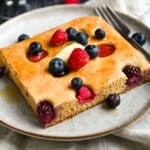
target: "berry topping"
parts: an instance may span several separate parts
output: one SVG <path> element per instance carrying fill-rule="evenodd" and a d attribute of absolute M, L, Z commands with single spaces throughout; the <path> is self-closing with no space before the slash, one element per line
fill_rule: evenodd
<path fill-rule="evenodd" d="M 29 53 L 35 55 L 36 55 L 41 52 L 42 52 L 42 45 L 38 42 L 32 42 L 29 47 Z"/>
<path fill-rule="evenodd" d="M 70 69 L 75 71 L 76 70 L 80 69 L 81 68 L 87 64 L 89 60 L 89 56 L 87 52 L 82 49 L 78 48 L 75 48 L 71 54 L 68 61 L 68 65 Z"/>
<path fill-rule="evenodd" d="M 114 108 L 117 107 L 120 103 L 120 96 L 117 94 L 111 94 L 107 97 L 106 102 L 106 103 L 110 108 Z"/>
<path fill-rule="evenodd" d="M 72 88 L 76 89 L 76 90 L 81 88 L 83 86 L 83 82 L 82 79 L 78 78 L 80 77 L 76 77 L 72 79 L 71 84 Z"/>
<path fill-rule="evenodd" d="M 65 0 L 65 4 L 79 4 L 80 2 L 80 0 Z"/>
<path fill-rule="evenodd" d="M 77 98 L 79 103 L 81 104 L 85 104 L 85 103 L 89 102 L 94 99 L 96 95 L 95 94 L 91 89 L 85 86 L 82 86 L 78 91 L 77 89 L 77 93 L 76 98 Z"/>
<path fill-rule="evenodd" d="M 85 49 L 86 51 L 89 55 L 91 59 L 92 59 L 98 56 L 99 50 L 99 48 L 95 45 L 88 45 Z"/>
<path fill-rule="evenodd" d="M 139 67 L 128 65 L 124 67 L 123 71 L 126 75 L 128 78 L 141 75 L 141 71 Z"/>
<path fill-rule="evenodd" d="M 75 40 L 76 36 L 78 32 L 75 28 L 70 27 L 70 29 L 69 27 L 66 31 L 68 35 L 68 40 L 72 41 Z"/>
<path fill-rule="evenodd" d="M 142 75 L 138 76 L 135 76 L 128 78 L 127 83 L 126 81 L 126 85 L 129 87 L 133 87 L 136 86 L 140 84 L 144 81 L 144 79 Z"/>
<path fill-rule="evenodd" d="M 4 68 L 0 67 L 0 76 L 1 78 L 4 74 Z"/>
<path fill-rule="evenodd" d="M 144 45 L 146 41 L 146 38 L 144 34 L 139 32 L 140 33 L 134 33 L 131 38 L 135 41 L 141 45 Z"/>
<path fill-rule="evenodd" d="M 103 39 L 105 36 L 105 31 L 103 29 L 99 28 L 95 30 L 95 37 L 98 39 Z"/>
<path fill-rule="evenodd" d="M 39 52 L 37 55 L 31 54 L 33 53 L 28 53 L 28 59 L 33 62 L 37 62 L 41 60 L 47 56 L 49 54 L 45 51 L 43 51 Z"/>
<path fill-rule="evenodd" d="M 50 43 L 55 46 L 58 46 L 63 44 L 68 41 L 68 36 L 66 32 L 61 29 L 58 29 L 52 36 Z"/>
<path fill-rule="evenodd" d="M 129 86 L 127 87 L 132 87 L 137 85 L 143 82 L 144 80 L 143 75 L 142 77 L 141 69 L 140 68 L 135 66 L 128 65 L 124 67 L 123 71 L 126 75 L 128 78 L 126 84 Z"/>
<path fill-rule="evenodd" d="M 85 46 L 86 44 L 87 46 L 88 40 L 88 35 L 86 33 L 80 32 L 78 33 L 77 33 L 76 37 L 76 41 L 81 44 Z"/>
<path fill-rule="evenodd" d="M 55 58 L 51 60 L 49 64 L 49 72 L 53 74 L 52 75 L 56 77 L 60 77 L 66 75 L 68 72 L 68 70 L 64 61 L 60 58 Z"/>
<path fill-rule="evenodd" d="M 56 113 L 52 105 L 47 101 L 42 101 L 44 102 L 40 102 L 37 108 L 37 112 L 40 120 L 43 125 L 45 125 L 49 123 L 53 120 L 55 119 L 56 115 Z"/>
<path fill-rule="evenodd" d="M 101 57 L 105 57 L 110 55 L 113 54 L 114 50 L 115 52 L 115 46 L 111 44 L 102 44 L 98 46 L 99 48 L 99 56 Z"/>
<path fill-rule="evenodd" d="M 26 34 L 21 34 L 18 38 L 18 42 L 22 42 L 21 41 L 31 38 Z"/>

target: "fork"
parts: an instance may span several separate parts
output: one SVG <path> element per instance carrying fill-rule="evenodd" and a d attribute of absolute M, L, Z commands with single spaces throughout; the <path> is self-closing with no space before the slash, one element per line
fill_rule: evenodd
<path fill-rule="evenodd" d="M 124 38 L 128 41 L 137 49 L 146 57 L 149 62 L 150 62 L 150 54 L 139 44 L 134 40 L 131 38 L 130 37 L 131 31 L 129 27 L 124 23 L 123 22 L 119 16 L 117 15 L 115 11 L 110 8 L 110 7 L 106 5 L 106 6 L 99 7 L 95 8 L 95 11 L 98 16 L 100 16 L 115 28 Z"/>

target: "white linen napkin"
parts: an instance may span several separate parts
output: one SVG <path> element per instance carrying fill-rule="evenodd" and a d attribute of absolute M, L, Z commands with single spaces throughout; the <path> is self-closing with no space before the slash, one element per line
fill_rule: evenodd
<path fill-rule="evenodd" d="M 18 134 L 5 128 L 0 126 L 0 150 L 146 150 L 150 149 L 150 109 L 144 116 L 137 121 L 133 123 L 127 127 L 122 129 L 116 133 L 113 134 L 108 136 L 92 140 L 85 141 L 79 142 L 71 142 L 67 143 L 63 142 L 58 142 L 42 140 L 36 139 Z M 92 0 L 88 2 L 87 1 L 86 5 L 91 5 L 96 6 L 104 4 L 107 4 L 116 9 L 130 15 L 134 15 L 135 17 L 140 18 L 140 22 L 141 21 L 150 27 L 150 0 L 96 0 Z"/>

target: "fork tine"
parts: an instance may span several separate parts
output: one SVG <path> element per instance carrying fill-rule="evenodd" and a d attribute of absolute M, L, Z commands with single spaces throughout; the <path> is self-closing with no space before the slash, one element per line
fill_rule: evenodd
<path fill-rule="evenodd" d="M 95 12 L 98 16 L 102 16 L 103 15 L 99 12 L 98 7 L 95 8 Z"/>
<path fill-rule="evenodd" d="M 107 19 L 105 15 L 101 9 L 100 7 L 99 7 L 95 9 L 96 13 L 100 16 L 107 21 Z"/>
<path fill-rule="evenodd" d="M 101 7 L 97 7 L 96 9 L 95 7 L 95 11 L 97 15 L 102 17 L 103 19 L 113 26 L 118 30 L 118 33 L 119 31 L 121 35 L 122 34 L 122 30 L 118 27 L 112 19 L 112 18 L 107 12 L 105 9 L 106 8 Z"/>
<path fill-rule="evenodd" d="M 129 37 L 130 30 L 127 26 L 127 30 L 125 31 L 124 27 L 122 30 L 122 23 L 120 26 L 117 21 L 117 19 L 116 21 L 114 17 L 113 19 L 113 16 L 108 11 L 104 5 L 103 7 L 97 8 L 96 7 L 95 11 L 98 16 L 102 16 L 106 21 L 114 26 L 120 34 L 122 34 L 124 38 L 128 41 L 136 48 L 146 57 L 149 62 L 150 62 L 150 56 L 148 52 L 136 42 Z"/>
<path fill-rule="evenodd" d="M 122 31 L 122 28 L 119 27 L 121 26 L 117 26 L 119 25 L 115 22 L 117 21 L 114 21 L 114 20 L 110 14 L 108 12 L 105 7 L 104 5 L 102 8 L 102 9 L 105 14 L 106 15 L 108 19 L 110 24 L 115 28 L 116 28 L 116 29 L 119 33 L 124 35 L 125 34 L 123 29 Z"/>
<path fill-rule="evenodd" d="M 106 16 L 101 7 L 98 7 L 97 10 L 101 17 L 109 23 L 110 23 L 109 18 L 108 20 L 107 14 Z"/>
<path fill-rule="evenodd" d="M 106 9 L 111 15 L 118 24 L 120 27 L 121 28 L 127 33 L 125 34 L 129 34 L 130 32 L 130 30 L 128 26 L 124 23 L 122 21 L 118 15 L 107 5 L 106 4 Z"/>

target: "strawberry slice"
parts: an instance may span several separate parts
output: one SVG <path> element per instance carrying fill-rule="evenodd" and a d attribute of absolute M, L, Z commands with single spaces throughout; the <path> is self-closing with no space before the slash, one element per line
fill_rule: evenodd
<path fill-rule="evenodd" d="M 37 62 L 41 60 L 47 56 L 49 54 L 45 51 L 40 52 L 39 54 L 35 55 L 32 54 L 28 54 L 28 59 L 33 62 Z"/>
<path fill-rule="evenodd" d="M 100 57 L 105 57 L 110 55 L 113 54 L 114 50 L 115 52 L 115 46 L 111 44 L 100 44 L 102 45 L 98 45 L 99 49 L 100 49 L 99 54 Z"/>

